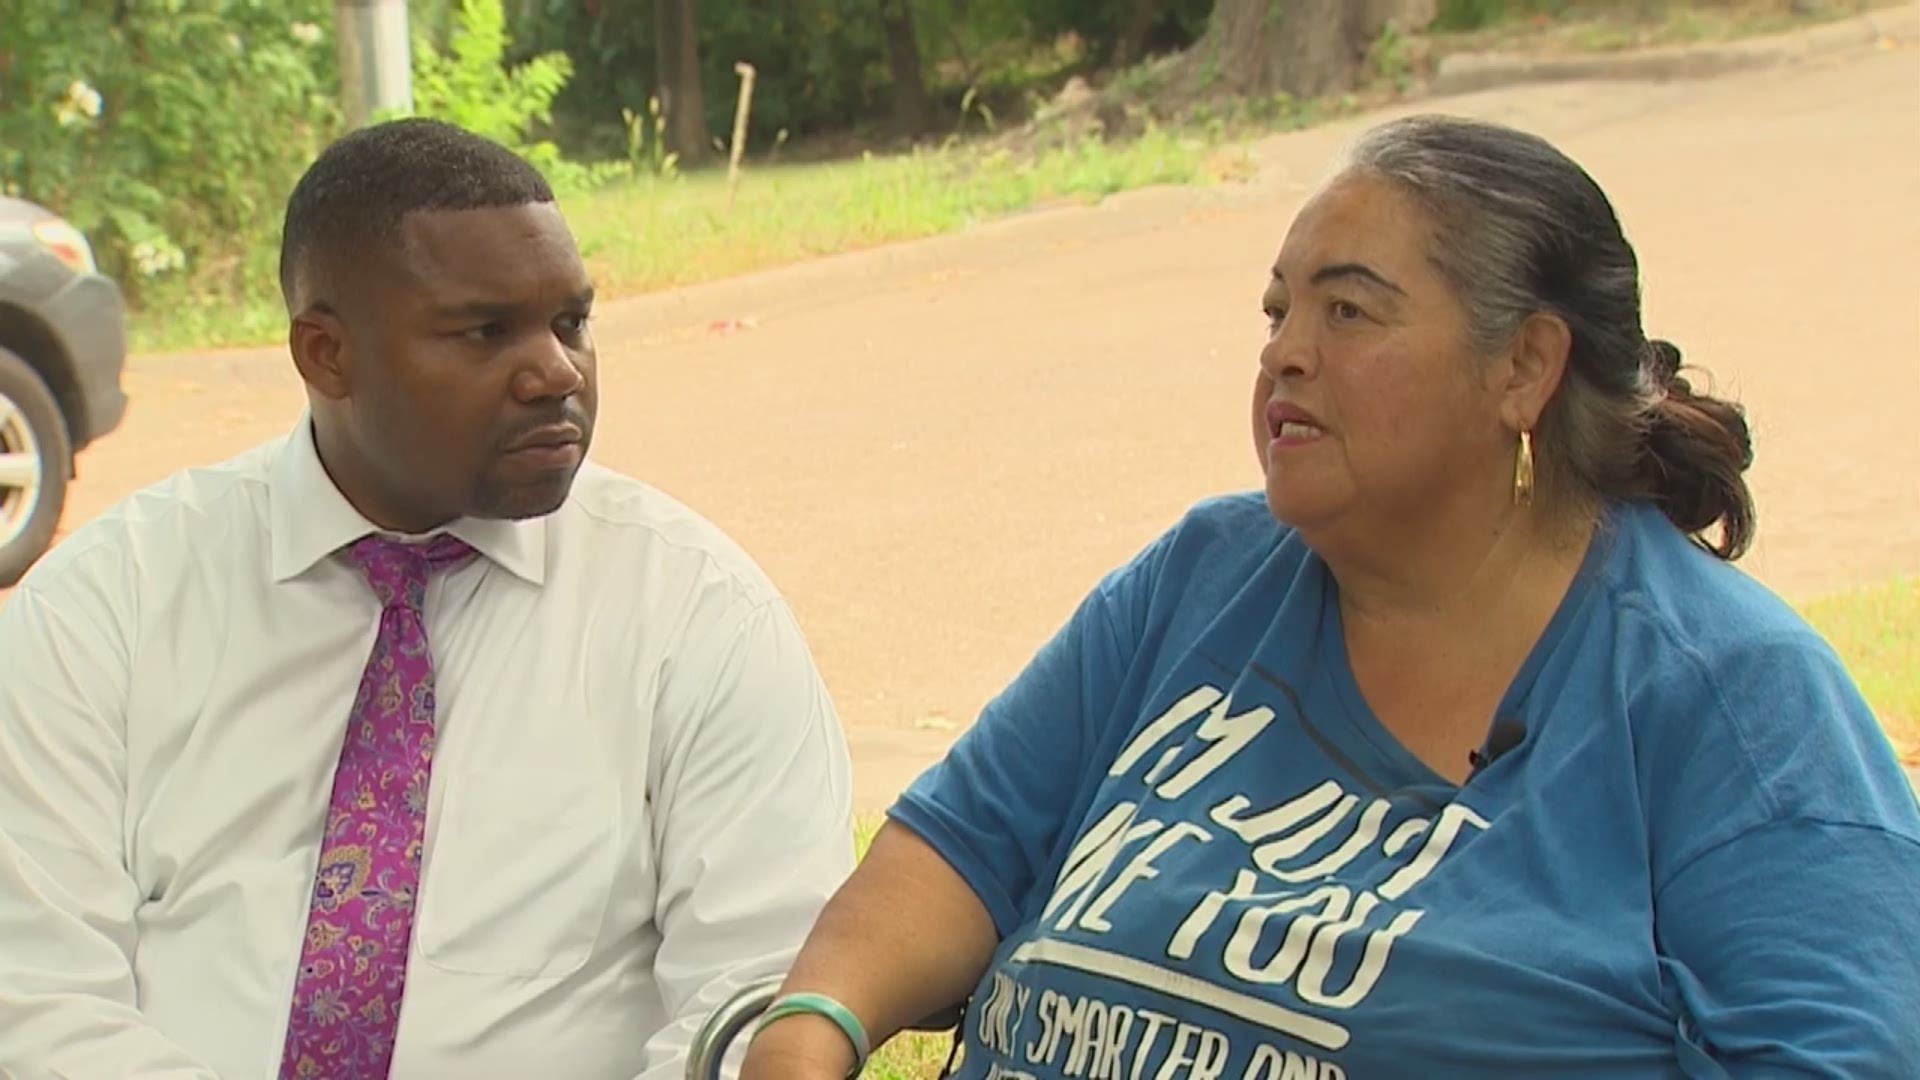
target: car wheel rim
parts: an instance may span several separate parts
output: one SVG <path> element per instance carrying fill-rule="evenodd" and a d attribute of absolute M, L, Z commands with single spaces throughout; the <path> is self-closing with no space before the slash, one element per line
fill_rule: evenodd
<path fill-rule="evenodd" d="M 0 549 L 10 544 L 23 534 L 34 513 L 43 481 L 44 465 L 39 445 L 25 414 L 12 400 L 0 394 Z"/>

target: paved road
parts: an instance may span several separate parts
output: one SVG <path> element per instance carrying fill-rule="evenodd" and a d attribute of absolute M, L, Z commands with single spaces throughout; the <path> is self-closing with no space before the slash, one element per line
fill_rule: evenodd
<path fill-rule="evenodd" d="M 1103 571 L 1129 555 L 1198 498 L 1258 481 L 1241 417 L 1263 324 L 1256 305 L 1268 264 L 1299 201 L 1356 123 L 1269 139 L 1252 150 L 1259 177 L 1246 187 L 1138 192 L 1096 209 L 1045 212 L 957 237 L 858 254 L 668 295 L 605 305 L 598 332 L 606 371 L 599 459 L 654 481 L 712 516 L 755 552 L 794 601 L 850 726 L 860 764 L 862 806 L 881 806 L 1023 662 Z M 1761 538 L 1746 566 L 1794 597 L 1920 571 L 1920 257 L 1920 52 L 1902 48 L 1847 62 L 1688 84 L 1561 85 L 1487 93 L 1422 105 L 1521 123 L 1557 140 L 1594 172 L 1614 198 L 1645 265 L 1650 330 L 1673 340 L 1751 407 L 1757 432 Z M 68 525 L 178 466 L 215 459 L 285 430 L 302 398 L 282 351 L 140 358 L 126 379 L 135 404 L 126 429 L 87 455 Z M 711 323 L 752 316 L 756 327 L 728 335 Z"/>

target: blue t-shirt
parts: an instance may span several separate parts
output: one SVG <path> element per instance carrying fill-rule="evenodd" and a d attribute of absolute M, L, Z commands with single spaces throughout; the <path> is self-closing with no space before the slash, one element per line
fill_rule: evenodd
<path fill-rule="evenodd" d="M 901 798 L 893 817 L 929 841 L 981 897 L 1003 939 L 966 1017 L 964 1078 L 1081 1077 L 1121 1080 L 1357 1080 L 1514 1077 L 1920 1076 L 1920 808 L 1868 708 L 1830 648 L 1767 590 L 1693 545 L 1650 506 L 1612 506 L 1569 593 L 1489 724 L 1489 763 L 1462 787 L 1446 782 L 1397 742 L 1368 709 L 1349 669 L 1333 582 L 1324 564 L 1253 495 L 1209 501 L 1101 585 L 947 756 Z"/>

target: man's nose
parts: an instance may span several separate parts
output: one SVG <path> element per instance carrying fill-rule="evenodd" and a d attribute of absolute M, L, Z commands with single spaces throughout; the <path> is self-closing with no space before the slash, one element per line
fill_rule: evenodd
<path fill-rule="evenodd" d="M 524 401 L 568 398 L 579 392 L 585 386 L 584 357 L 569 347 L 555 335 L 546 335 L 516 375 L 514 390 L 516 397 Z"/>

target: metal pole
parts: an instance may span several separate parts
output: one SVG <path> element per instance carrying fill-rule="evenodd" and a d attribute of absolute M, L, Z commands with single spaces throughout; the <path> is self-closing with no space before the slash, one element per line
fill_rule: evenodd
<path fill-rule="evenodd" d="M 363 127 L 380 113 L 411 114 L 413 108 L 407 0 L 336 0 L 336 35 L 338 43 L 344 111 L 349 128 Z"/>
<path fill-rule="evenodd" d="M 688 1080 L 721 1080 L 721 1068 L 730 1046 L 738 1035 L 755 1022 L 773 1003 L 785 976 L 771 976 L 745 985 L 713 1011 L 697 1032 L 691 1045 L 685 1075 Z"/>
<path fill-rule="evenodd" d="M 756 71 L 752 63 L 740 62 L 734 66 L 741 83 L 731 143 L 728 176 L 728 205 L 730 209 L 735 197 L 751 108 Z"/>

